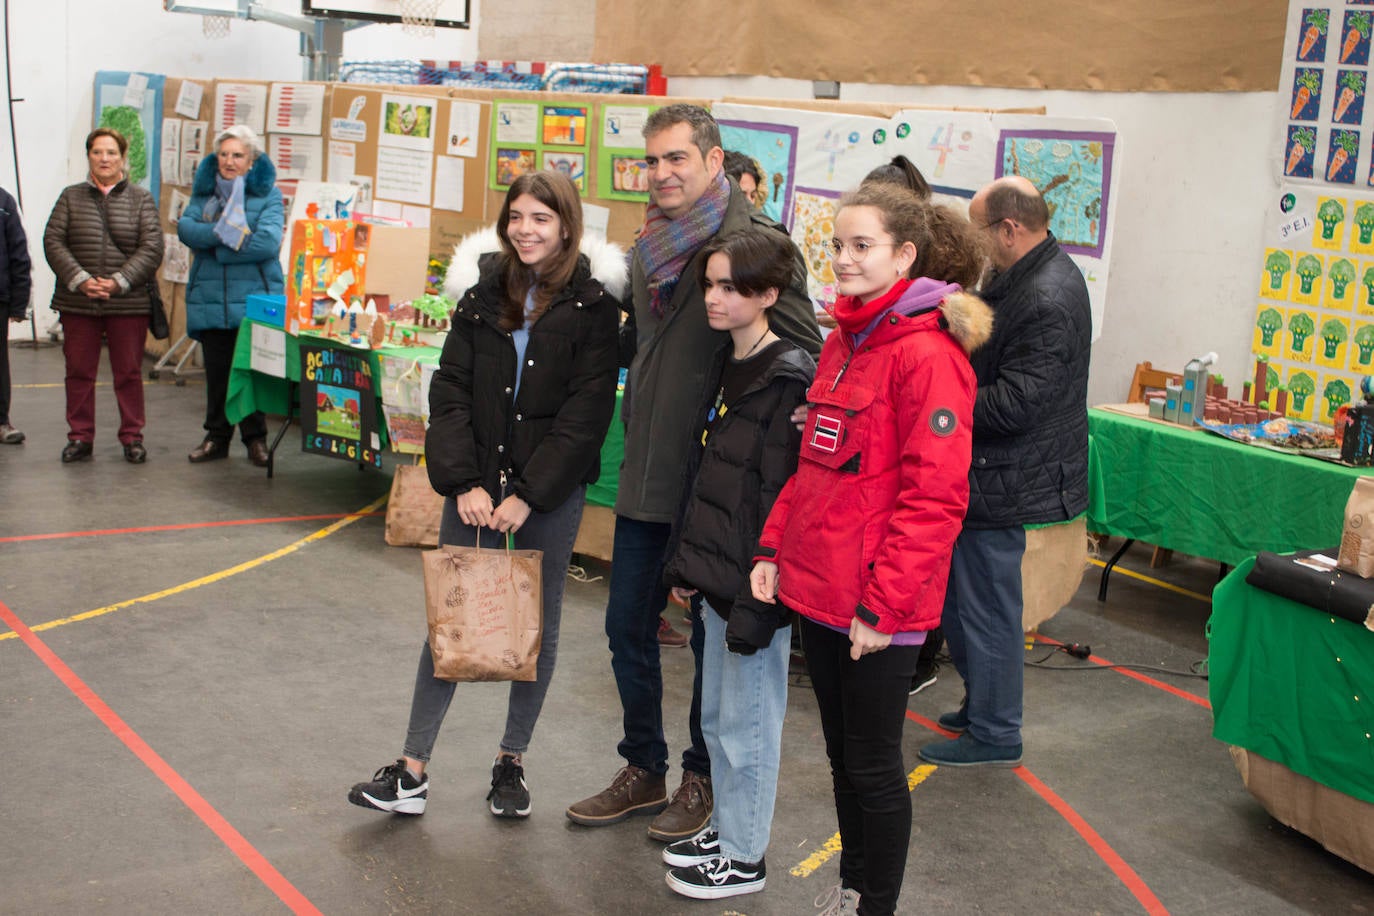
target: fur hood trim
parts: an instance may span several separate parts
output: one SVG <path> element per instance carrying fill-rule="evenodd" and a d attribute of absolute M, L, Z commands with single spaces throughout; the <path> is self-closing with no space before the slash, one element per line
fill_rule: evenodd
<path fill-rule="evenodd" d="M 947 296 L 941 303 L 940 310 L 948 327 L 948 331 L 960 344 L 966 352 L 970 354 L 984 344 L 991 335 L 993 320 L 993 310 L 980 298 L 964 291 Z"/>
<path fill-rule="evenodd" d="M 244 192 L 246 196 L 259 197 L 265 196 L 275 184 L 277 176 L 275 166 L 265 152 L 257 157 L 245 178 Z M 203 159 L 196 171 L 192 192 L 196 196 L 212 196 L 215 192 L 215 178 L 218 168 L 216 155 L 212 153 Z"/>
<path fill-rule="evenodd" d="M 482 254 L 500 252 L 500 246 L 495 224 L 466 236 L 455 246 L 446 276 L 443 291 L 446 296 L 456 301 L 465 292 L 477 283 L 480 277 L 479 261 Z M 588 260 L 592 277 L 599 281 L 606 291 L 622 302 L 629 285 L 628 259 L 624 249 L 612 242 L 596 239 L 584 234 L 579 250 Z"/>

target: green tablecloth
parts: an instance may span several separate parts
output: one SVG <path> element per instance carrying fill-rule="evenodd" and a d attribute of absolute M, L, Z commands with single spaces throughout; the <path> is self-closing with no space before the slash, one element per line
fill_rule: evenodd
<path fill-rule="evenodd" d="M 1215 588 L 1210 622 L 1209 689 L 1214 715 L 1214 737 L 1226 743 L 1243 747 L 1340 792 L 1374 804 L 1374 634 L 1360 625 L 1248 585 L 1244 580 L 1253 564 L 1252 559 L 1243 562 Z"/>
<path fill-rule="evenodd" d="M 1235 565 L 1263 550 L 1278 552 L 1323 548 L 1339 542 L 1345 506 L 1356 478 L 1367 471 L 1233 442 L 1207 432 L 1138 419 L 1098 409 L 1090 409 L 1088 530 L 1141 540 L 1175 550 Z"/>
<path fill-rule="evenodd" d="M 291 383 L 300 380 L 300 342 L 349 349 L 345 343 L 306 332 L 299 337 L 285 334 L 285 379 L 253 371 L 251 367 L 251 326 L 257 322 L 245 318 L 238 335 L 226 398 L 226 416 L 233 424 L 257 410 L 276 416 L 300 415 L 293 399 Z M 586 500 L 591 505 L 614 506 L 619 467 L 623 460 L 624 446 L 623 426 L 620 421 L 621 392 L 616 395 L 616 412 L 601 450 L 601 471 L 597 483 L 588 488 Z M 380 355 L 397 356 L 426 363 L 437 363 L 441 350 L 434 347 L 397 347 L 367 351 L 379 393 L 382 374 L 378 359 Z M 379 396 L 377 413 L 379 431 L 384 447 L 388 442 Z"/>

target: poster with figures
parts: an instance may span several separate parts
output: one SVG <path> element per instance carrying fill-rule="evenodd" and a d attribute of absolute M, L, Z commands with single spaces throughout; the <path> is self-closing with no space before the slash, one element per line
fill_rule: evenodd
<path fill-rule="evenodd" d="M 1272 385 L 1282 384 L 1289 392 L 1289 416 L 1330 423 L 1337 409 L 1350 401 L 1364 375 L 1374 373 L 1374 191 L 1361 193 L 1292 184 L 1282 186 L 1269 208 L 1262 258 L 1256 277 L 1257 302 L 1252 333 L 1252 354 L 1268 360 L 1267 374 Z"/>
<path fill-rule="evenodd" d="M 899 110 L 889 118 L 722 103 L 713 106 L 727 150 L 740 147 L 763 164 L 766 154 L 777 168 L 763 168 L 769 191 L 779 189 L 786 205 L 779 215 L 765 208 L 765 212 L 787 225 L 808 263 L 808 283 L 813 299 L 824 306 L 834 300 L 833 275 L 823 246 L 833 228 L 834 204 L 841 193 L 857 186 L 870 171 L 901 153 L 911 160 L 933 186 L 936 202 L 963 208 L 978 189 L 1003 173 L 1023 174 L 1041 187 L 1053 211 L 1059 212 L 1066 249 L 1086 276 L 1092 305 L 1095 336 L 1100 333 L 1105 307 L 1112 233 L 1111 192 L 1118 180 L 1120 145 L 1113 123 L 1105 120 L 946 110 Z M 796 150 L 788 173 L 786 151 Z M 1004 153 L 1012 166 L 1003 167 Z"/>
<path fill-rule="evenodd" d="M 1264 242 L 1258 255 L 1251 347 L 1254 357 L 1267 359 L 1267 379 L 1288 389 L 1289 416 L 1330 423 L 1337 409 L 1351 401 L 1363 376 L 1374 372 L 1374 106 L 1368 102 L 1371 39 L 1374 35 L 1374 7 L 1361 3 L 1315 3 L 1298 0 L 1290 3 L 1279 95 L 1275 174 L 1280 187 L 1268 204 Z"/>
<path fill-rule="evenodd" d="M 797 127 L 783 124 L 723 119 L 718 114 L 717 121 L 720 130 L 723 148 L 738 151 L 749 157 L 759 168 L 764 178 L 758 192 L 764 202 L 762 209 L 767 216 L 789 226 L 792 218 L 791 206 L 796 175 L 797 139 L 799 131 Z"/>

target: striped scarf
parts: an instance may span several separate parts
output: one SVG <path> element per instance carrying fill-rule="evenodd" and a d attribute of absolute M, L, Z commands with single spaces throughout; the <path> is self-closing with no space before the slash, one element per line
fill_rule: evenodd
<path fill-rule="evenodd" d="M 651 203 L 647 206 L 645 221 L 635 247 L 648 281 L 651 313 L 658 318 L 662 317 L 685 267 L 697 250 L 718 233 L 722 224 L 730 192 L 728 180 L 722 170 L 708 187 L 689 212 L 675 220 L 668 218 L 657 205 Z"/>

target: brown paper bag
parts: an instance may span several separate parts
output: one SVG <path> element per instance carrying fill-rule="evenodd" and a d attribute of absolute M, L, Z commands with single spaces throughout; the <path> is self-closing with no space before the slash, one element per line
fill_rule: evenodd
<path fill-rule="evenodd" d="M 1338 569 L 1366 578 L 1374 574 L 1374 476 L 1357 478 L 1346 506 L 1344 525 L 1337 562 Z"/>
<path fill-rule="evenodd" d="M 426 468 L 421 465 L 400 465 L 395 468 L 385 522 L 385 541 L 390 546 L 437 547 L 443 497 L 434 491 L 429 481 Z"/>
<path fill-rule="evenodd" d="M 541 551 L 444 546 L 422 554 L 430 645 L 436 677 L 451 681 L 535 681 L 542 626 L 541 599 Z"/>

